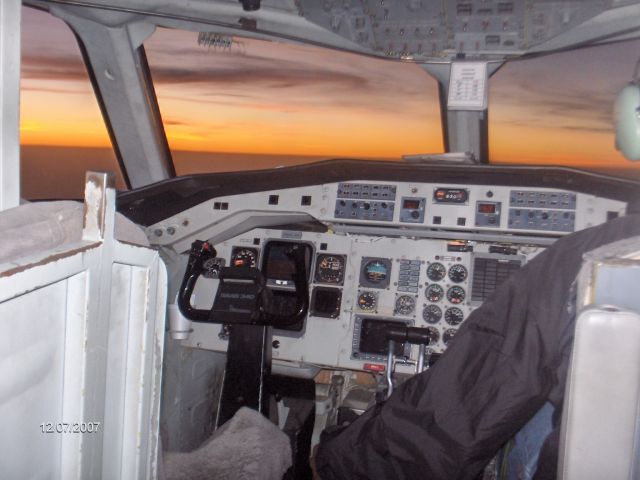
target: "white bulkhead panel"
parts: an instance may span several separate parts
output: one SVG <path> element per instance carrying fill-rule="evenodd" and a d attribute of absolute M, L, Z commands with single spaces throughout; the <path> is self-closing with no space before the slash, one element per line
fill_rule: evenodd
<path fill-rule="evenodd" d="M 167 276 L 164 264 L 155 250 L 116 241 L 114 237 L 114 190 L 107 187 L 107 175 L 89 174 L 86 192 L 84 230 L 77 241 L 42 249 L 25 234 L 23 252 L 0 265 L 0 324 L 4 332 L 0 341 L 0 418 L 4 419 L 0 437 L 0 468 L 3 478 L 155 478 L 157 472 L 158 430 Z"/>

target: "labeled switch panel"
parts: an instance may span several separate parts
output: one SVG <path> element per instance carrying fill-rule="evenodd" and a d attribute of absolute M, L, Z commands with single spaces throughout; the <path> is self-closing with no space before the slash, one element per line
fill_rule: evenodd
<path fill-rule="evenodd" d="M 571 211 L 531 209 L 522 209 L 510 208 L 508 223 L 510 229 L 520 229 L 535 230 L 555 232 L 573 232 L 575 229 L 575 213 Z"/>
<path fill-rule="evenodd" d="M 510 206 L 513 207 L 539 208 L 546 209 L 567 209 L 576 210 L 576 193 L 560 192 L 528 191 L 518 190 L 511 190 L 510 195 Z"/>
<path fill-rule="evenodd" d="M 359 183 L 339 183 L 338 186 L 337 198 L 356 198 L 379 200 L 377 199 L 395 201 L 397 187 L 394 185 L 379 184 Z"/>
<path fill-rule="evenodd" d="M 383 221 L 390 222 L 393 220 L 394 208 L 394 203 L 385 201 L 352 200 L 346 199 L 337 199 L 335 207 L 335 218 L 360 220 Z"/>
<path fill-rule="evenodd" d="M 395 205 L 396 189 L 395 185 L 361 183 L 339 183 L 334 218 L 358 220 L 383 221 L 388 222 L 393 221 L 394 209 Z"/>
<path fill-rule="evenodd" d="M 420 273 L 420 268 L 421 262 L 418 260 L 404 260 L 400 260 L 400 269 L 398 281 L 398 292 L 418 293 L 418 289 Z"/>

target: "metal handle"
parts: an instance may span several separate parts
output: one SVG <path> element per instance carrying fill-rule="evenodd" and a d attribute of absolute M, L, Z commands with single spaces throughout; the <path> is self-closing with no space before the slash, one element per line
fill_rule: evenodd
<path fill-rule="evenodd" d="M 394 365 L 393 361 L 394 355 L 395 340 L 389 338 L 388 343 L 388 350 L 386 370 L 386 379 L 388 388 L 387 393 L 387 398 L 389 398 L 393 391 L 393 381 L 392 376 Z"/>

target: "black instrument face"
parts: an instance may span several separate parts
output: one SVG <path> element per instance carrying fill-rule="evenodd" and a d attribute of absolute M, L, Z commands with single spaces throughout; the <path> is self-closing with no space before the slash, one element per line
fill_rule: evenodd
<path fill-rule="evenodd" d="M 218 278 L 219 270 L 224 267 L 226 262 L 224 258 L 218 257 L 214 258 L 209 258 L 203 262 L 203 271 L 202 275 L 206 278 Z"/>
<path fill-rule="evenodd" d="M 257 263 L 258 254 L 258 250 L 254 248 L 242 247 L 233 247 L 231 255 L 231 259 L 230 266 L 237 267 L 256 267 Z"/>
<path fill-rule="evenodd" d="M 457 326 L 463 321 L 464 317 L 462 310 L 456 307 L 450 307 L 445 312 L 445 321 L 449 324 L 453 326 Z"/>
<path fill-rule="evenodd" d="M 319 254 L 316 261 L 315 280 L 318 283 L 336 284 L 339 285 L 343 283 L 345 267 L 345 256 L 341 255 L 327 254 Z"/>
<path fill-rule="evenodd" d="M 359 353 L 387 356 L 388 350 L 388 342 L 386 338 L 386 331 L 389 326 L 405 325 L 405 324 L 392 321 L 387 321 L 370 318 L 364 318 L 361 323 L 361 327 L 359 343 Z M 396 342 L 394 346 L 394 355 L 401 355 L 405 353 L 405 344 Z"/>
<path fill-rule="evenodd" d="M 374 310 L 377 305 L 377 293 L 373 292 L 366 291 L 361 293 L 358 298 L 358 305 L 361 310 L 370 311 Z"/>
<path fill-rule="evenodd" d="M 329 318 L 337 318 L 340 314 L 341 300 L 342 294 L 341 289 L 337 288 L 316 286 L 313 290 L 312 294 L 310 314 L 314 316 Z"/>
<path fill-rule="evenodd" d="M 442 280 L 446 275 L 446 269 L 443 264 L 438 262 L 433 262 L 435 263 L 431 263 L 427 269 L 427 276 L 431 281 L 436 282 Z"/>
<path fill-rule="evenodd" d="M 433 302 L 439 302 L 443 298 L 444 294 L 444 290 L 440 285 L 436 284 L 432 284 L 427 287 L 425 291 L 425 295 L 428 301 Z"/>
<path fill-rule="evenodd" d="M 443 337 L 443 344 L 448 345 L 452 338 L 453 338 L 457 331 L 457 329 L 453 328 L 449 328 L 444 332 Z"/>
<path fill-rule="evenodd" d="M 456 264 L 451 266 L 448 273 L 449 278 L 452 282 L 457 283 L 463 282 L 467 278 L 468 272 L 465 266 L 460 264 Z"/>
<path fill-rule="evenodd" d="M 428 335 L 430 339 L 429 345 L 432 345 L 438 342 L 439 338 L 440 338 L 440 334 L 437 328 L 430 326 L 431 327 L 426 327 L 428 331 Z"/>
<path fill-rule="evenodd" d="M 450 303 L 455 304 L 461 304 L 464 300 L 466 296 L 465 290 L 459 286 L 454 286 L 449 288 L 447 292 L 447 298 Z"/>
<path fill-rule="evenodd" d="M 269 285 L 274 286 L 284 286 L 293 285 L 293 275 L 296 270 L 295 261 L 288 253 L 294 247 L 303 248 L 305 257 L 305 268 L 307 275 L 309 274 L 312 255 L 312 249 L 309 244 L 300 242 L 270 241 L 265 245 L 262 263 L 262 272 Z"/>
<path fill-rule="evenodd" d="M 416 303 L 415 297 L 408 295 L 403 295 L 398 297 L 397 297 L 395 305 L 395 313 L 401 315 L 409 315 L 413 313 L 415 309 Z"/>
<path fill-rule="evenodd" d="M 441 320 L 442 316 L 442 312 L 441 308 L 436 305 L 427 305 L 424 309 L 422 314 L 424 321 L 430 324 L 436 324 Z"/>

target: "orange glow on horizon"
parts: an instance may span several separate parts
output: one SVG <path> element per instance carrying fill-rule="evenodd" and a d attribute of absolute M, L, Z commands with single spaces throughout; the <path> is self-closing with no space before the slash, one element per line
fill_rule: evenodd
<path fill-rule="evenodd" d="M 418 67 L 314 48 L 245 40 L 242 54 L 214 54 L 198 48 L 195 33 L 160 29 L 145 43 L 168 141 L 176 159 L 178 152 L 202 152 L 335 157 L 399 158 L 404 154 L 437 153 L 443 150 L 436 82 Z M 640 165 L 627 162 L 613 146 L 613 131 L 607 131 L 608 120 L 581 118 L 579 109 L 564 98 L 584 87 L 573 80 L 557 87 L 540 66 L 541 59 L 507 66 L 492 78 L 490 125 L 490 155 L 495 163 L 562 165 L 581 167 L 639 169 Z M 67 26 L 48 14 L 26 8 L 23 17 L 28 28 L 23 28 L 23 71 L 21 85 L 21 143 L 26 146 L 93 147 L 111 148 L 109 136 L 74 38 Z M 536 109 L 537 97 L 521 97 L 523 91 L 536 90 L 527 84 L 517 85 L 539 70 L 539 78 L 530 81 L 543 95 L 545 83 L 551 92 L 560 91 L 558 98 L 566 103 L 557 108 Z M 178 47 L 194 54 L 174 54 Z M 44 43 L 41 31 L 49 32 Z M 618 84 L 603 93 L 615 92 Z M 502 93 L 505 87 L 512 87 L 508 94 Z M 610 101 L 604 94 L 603 105 Z"/>

